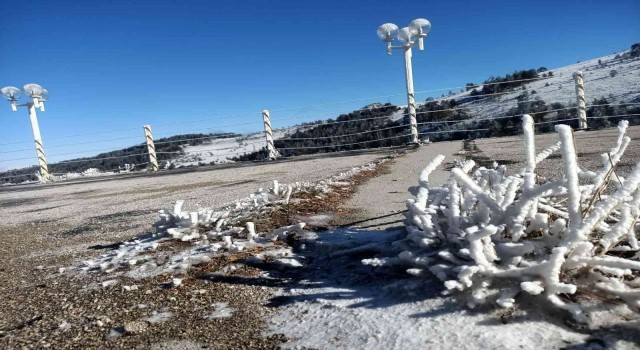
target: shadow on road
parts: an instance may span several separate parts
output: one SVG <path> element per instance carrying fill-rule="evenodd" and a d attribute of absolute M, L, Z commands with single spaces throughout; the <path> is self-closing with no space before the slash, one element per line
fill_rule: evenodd
<path fill-rule="evenodd" d="M 334 304 L 346 309 L 388 309 L 393 313 L 396 307 L 417 309 L 408 318 L 436 318 L 451 314 L 462 314 L 458 317 L 473 316 L 468 319 L 479 327 L 499 327 L 505 324 L 549 324 L 571 332 L 591 333 L 591 338 L 583 344 L 572 344 L 570 349 L 582 349 L 594 344 L 615 345 L 618 340 L 627 340 L 640 346 L 640 329 L 631 324 L 605 328 L 594 332 L 578 327 L 570 321 L 569 314 L 559 309 L 540 307 L 545 303 L 534 296 L 519 295 L 517 309 L 497 309 L 491 305 L 469 309 L 463 300 L 453 296 L 442 298 L 443 283 L 429 274 L 418 278 L 409 276 L 402 268 L 386 268 L 363 265 L 362 260 L 389 253 L 387 248 L 403 234 L 403 227 L 399 226 L 382 231 L 365 230 L 350 228 L 321 232 L 313 239 L 302 239 L 296 243 L 294 253 L 302 263 L 302 268 L 285 268 L 277 264 L 256 264 L 250 261 L 244 263 L 267 272 L 255 277 L 230 276 L 216 273 L 202 276 L 207 281 L 234 284 L 282 288 L 283 292 L 272 297 L 266 306 L 280 308 L 303 303 L 308 307 L 330 307 Z M 425 310 L 425 305 L 433 306 Z"/>

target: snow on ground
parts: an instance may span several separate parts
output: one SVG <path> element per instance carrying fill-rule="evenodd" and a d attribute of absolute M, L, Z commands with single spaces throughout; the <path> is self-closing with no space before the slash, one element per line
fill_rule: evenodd
<path fill-rule="evenodd" d="M 96 168 L 89 168 L 82 172 L 71 172 L 60 174 L 51 174 L 52 181 L 61 181 L 81 178 L 90 177 L 95 177 L 116 175 L 130 173 L 136 171 L 143 171 L 147 170 L 143 167 L 138 167 L 136 170 L 136 166 L 132 164 L 125 164 L 125 167 L 115 171 L 102 171 Z"/>
<path fill-rule="evenodd" d="M 389 117 L 392 121 L 396 122 L 401 121 L 405 114 L 404 108 L 400 108 Z"/>
<path fill-rule="evenodd" d="M 499 314 L 481 310 L 470 311 L 463 303 L 440 295 L 442 288 L 436 279 L 412 278 L 390 271 L 383 273 L 361 264 L 360 257 L 374 254 L 400 236 L 403 231 L 396 230 L 376 231 L 341 229 L 308 237 L 300 254 L 313 263 L 304 267 L 299 280 L 272 300 L 273 306 L 279 306 L 279 311 L 269 322 L 269 333 L 282 333 L 293 339 L 284 346 L 291 348 L 346 349 L 392 349 L 445 348 L 468 349 L 488 348 L 495 349 L 555 349 L 572 344 L 583 343 L 588 336 L 577 332 L 562 324 L 561 318 L 530 306 L 526 311 L 516 310 L 512 315 L 503 317 Z"/>

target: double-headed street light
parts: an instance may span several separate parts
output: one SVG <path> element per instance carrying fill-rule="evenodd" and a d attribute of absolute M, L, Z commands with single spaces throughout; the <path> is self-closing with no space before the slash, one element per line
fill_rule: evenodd
<path fill-rule="evenodd" d="M 386 23 L 380 26 L 377 30 L 377 36 L 387 44 L 387 53 L 391 55 L 393 49 L 400 49 L 404 50 L 405 60 L 405 65 L 406 83 L 409 115 L 410 119 L 412 143 L 418 144 L 418 136 L 415 101 L 411 60 L 412 54 L 412 48 L 417 42 L 419 50 L 424 50 L 424 40 L 431 28 L 430 21 L 420 18 L 410 22 L 409 26 L 399 29 L 398 26 L 392 23 Z M 402 44 L 398 46 L 391 45 L 395 38 Z"/>
<path fill-rule="evenodd" d="M 50 177 L 47 164 L 37 119 L 36 108 L 40 108 L 40 111 L 45 111 L 44 103 L 46 102 L 48 95 L 48 91 L 37 84 L 25 84 L 23 90 L 30 98 L 32 100 L 23 104 L 17 104 L 22 92 L 20 89 L 15 87 L 9 86 L 0 89 L 0 93 L 10 102 L 13 111 L 17 111 L 19 107 L 27 107 L 32 128 L 35 143 L 36 153 L 40 167 L 41 182 L 45 182 L 49 181 Z"/>

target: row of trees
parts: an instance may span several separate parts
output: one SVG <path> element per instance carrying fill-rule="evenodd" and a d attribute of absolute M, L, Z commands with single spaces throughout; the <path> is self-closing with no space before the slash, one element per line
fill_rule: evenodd
<path fill-rule="evenodd" d="M 423 140 L 427 138 L 431 141 L 444 141 L 518 135 L 522 133 L 521 119 L 524 114 L 531 114 L 535 121 L 537 134 L 554 132 L 556 123 L 567 124 L 574 128 L 578 128 L 576 104 L 566 105 L 557 102 L 548 104 L 539 99 L 531 100 L 529 92 L 525 91 L 517 97 L 519 103 L 495 119 L 482 119 L 480 115 L 474 115 L 466 108 L 458 104 L 457 100 L 428 101 L 417 109 L 418 128 Z M 282 140 L 276 140 L 275 146 L 283 156 L 287 156 L 399 145 L 408 143 L 409 119 L 406 112 L 403 118 L 395 122 L 387 118 L 367 120 L 373 116 L 389 116 L 398 108 L 386 104 L 384 108 L 372 113 L 363 111 L 355 112 L 340 117 L 336 120 L 344 123 L 322 125 L 303 131 L 298 132 Z M 633 125 L 640 125 L 640 116 L 635 118 L 622 115 L 640 114 L 640 107 L 628 107 L 624 105 L 613 105 L 605 98 L 593 100 L 593 106 L 587 109 L 590 129 L 597 129 L 614 126 L 622 119 L 627 119 Z M 238 161 L 267 159 L 266 148 L 234 159 Z M 367 132 L 380 128 L 391 128 L 383 131 Z M 359 144 L 344 146 L 334 146 L 355 142 Z M 357 132 L 366 132 L 359 135 L 349 135 Z M 292 140 L 288 138 L 302 138 L 299 140 Z"/>
<path fill-rule="evenodd" d="M 482 89 L 472 88 L 470 95 L 473 96 L 479 96 L 488 95 L 507 91 L 511 91 L 529 82 L 520 80 L 528 80 L 538 78 L 540 73 L 544 72 L 545 76 L 552 76 L 552 72 L 547 70 L 544 66 L 538 69 L 520 70 L 506 75 L 503 77 L 491 77 L 483 82 Z M 468 84 L 467 85 L 467 90 L 473 86 Z"/>
<path fill-rule="evenodd" d="M 399 110 L 397 106 L 387 103 L 341 115 L 334 120 L 318 121 L 316 126 L 308 129 L 300 130 L 279 140 L 275 140 L 275 146 L 282 156 L 289 156 L 371 148 L 391 146 L 405 144 L 408 139 L 400 136 L 407 133 L 408 126 L 404 128 L 406 121 L 393 122 L 389 117 Z M 258 160 L 266 159 L 267 155 L 266 149 L 233 158 L 235 161 Z"/>
<path fill-rule="evenodd" d="M 67 161 L 56 163 L 49 163 L 49 173 L 80 173 L 90 168 L 95 168 L 101 171 L 112 171 L 124 169 L 126 164 L 136 164 L 145 163 L 149 161 L 146 144 L 142 143 L 128 148 L 102 153 L 95 156 L 72 159 Z M 161 163 L 180 156 L 184 154 L 182 146 L 188 145 L 190 146 L 199 145 L 208 142 L 213 139 L 235 137 L 239 135 L 231 133 L 213 133 L 205 134 L 199 133 L 197 134 L 184 134 L 155 140 L 155 144 L 158 162 Z M 20 183 L 20 182 L 37 180 L 36 174 L 39 170 L 39 166 L 30 167 L 0 172 L 0 183 Z"/>

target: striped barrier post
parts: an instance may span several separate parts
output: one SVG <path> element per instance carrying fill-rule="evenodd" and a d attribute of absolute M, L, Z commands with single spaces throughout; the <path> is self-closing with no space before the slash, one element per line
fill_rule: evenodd
<path fill-rule="evenodd" d="M 416 107 L 414 89 L 413 83 L 412 66 L 411 57 L 412 59 L 412 52 L 411 47 L 405 48 L 405 63 L 406 85 L 407 90 L 408 108 L 407 106 L 410 121 L 411 135 L 411 139 L 410 143 L 415 144 L 419 144 L 418 134 L 416 112 Z"/>
<path fill-rule="evenodd" d="M 36 114 L 36 106 L 35 102 L 28 104 L 29 116 L 32 128 L 35 145 L 36 153 L 38 159 L 39 165 L 40 181 L 45 183 L 50 181 L 50 176 L 44 150 Z"/>
<path fill-rule="evenodd" d="M 157 159 L 155 148 L 151 131 L 151 126 L 149 125 L 145 125 L 144 130 L 147 147 L 149 157 L 149 161 L 152 166 L 152 171 L 157 172 L 159 168 L 158 164 Z"/>
<path fill-rule="evenodd" d="M 271 124 L 269 110 L 263 110 L 262 113 L 264 125 L 264 129 L 266 140 L 269 160 L 273 160 L 278 157 L 278 153 L 277 153 L 274 145 L 273 134 Z"/>
<path fill-rule="evenodd" d="M 575 85 L 578 107 L 579 129 L 587 129 L 586 105 L 585 92 L 584 84 L 584 80 L 582 71 L 579 71 L 573 74 Z"/>

